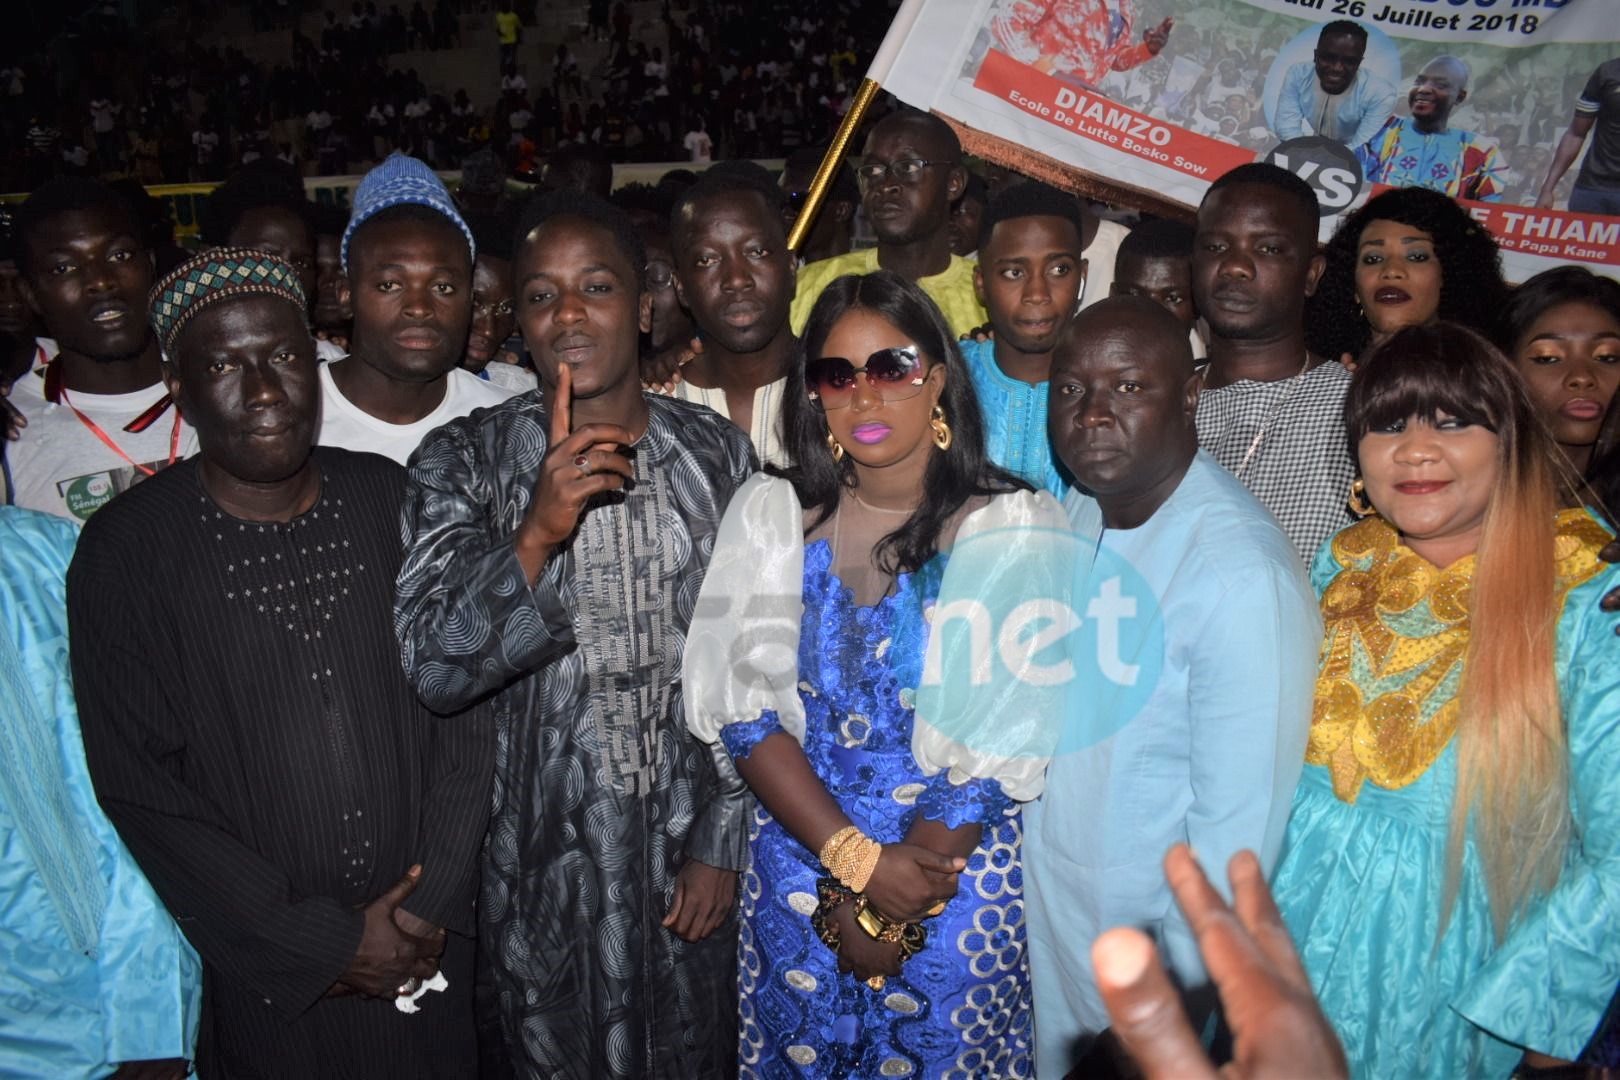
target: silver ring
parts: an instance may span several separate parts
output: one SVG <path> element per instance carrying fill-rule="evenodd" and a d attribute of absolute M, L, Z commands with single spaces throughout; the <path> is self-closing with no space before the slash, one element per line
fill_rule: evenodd
<path fill-rule="evenodd" d="M 588 476 L 592 474 L 593 470 L 587 453 L 581 453 L 573 459 L 574 466 L 584 475 Z"/>
<path fill-rule="evenodd" d="M 421 984 L 421 980 L 416 977 L 412 977 L 399 987 L 399 994 L 403 996 L 413 994 L 418 990 Z"/>

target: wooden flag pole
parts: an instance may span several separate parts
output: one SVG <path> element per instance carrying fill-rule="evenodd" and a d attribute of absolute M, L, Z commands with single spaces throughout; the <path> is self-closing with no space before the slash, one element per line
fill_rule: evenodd
<path fill-rule="evenodd" d="M 848 146 L 880 88 L 877 82 L 868 77 L 863 79 L 818 169 L 806 194 L 806 198 L 789 234 L 788 245 L 790 250 L 797 252 L 804 242 L 846 153 Z"/>
<path fill-rule="evenodd" d="M 805 203 L 789 232 L 788 245 L 790 250 L 797 252 L 807 239 L 811 227 L 854 136 L 883 83 L 887 82 L 903 44 L 929 0 L 901 0 L 900 5 L 865 77 L 861 82 L 806 195 Z"/>

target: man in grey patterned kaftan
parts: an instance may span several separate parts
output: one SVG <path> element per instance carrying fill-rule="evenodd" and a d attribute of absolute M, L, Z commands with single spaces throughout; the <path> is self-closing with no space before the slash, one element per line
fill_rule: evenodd
<path fill-rule="evenodd" d="M 690 1078 L 734 1076 L 737 1060 L 735 873 L 746 859 L 748 795 L 727 760 L 687 734 L 679 678 L 684 637 L 719 522 L 732 493 L 756 467 L 748 437 L 709 409 L 640 392 L 636 335 L 650 317 L 642 251 L 627 218 L 596 197 L 555 192 L 524 213 L 513 270 L 520 325 L 545 387 L 447 425 L 425 441 L 410 472 L 402 522 L 407 553 L 398 584 L 396 624 L 409 677 L 428 706 L 445 712 L 485 701 L 498 729 L 495 802 L 486 854 L 480 933 L 509 1060 L 525 1076 Z"/>

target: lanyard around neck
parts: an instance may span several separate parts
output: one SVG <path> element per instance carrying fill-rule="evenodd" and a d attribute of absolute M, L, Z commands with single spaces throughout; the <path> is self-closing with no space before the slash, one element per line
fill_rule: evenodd
<path fill-rule="evenodd" d="M 68 390 L 62 385 L 60 357 L 52 359 L 46 366 L 44 394 L 47 401 L 66 405 L 83 425 L 105 445 L 133 467 L 148 477 L 155 475 L 155 470 L 134 460 L 103 428 L 72 403 Z M 160 418 L 173 404 L 171 396 L 166 393 L 121 430 L 135 435 L 144 431 Z M 177 460 L 181 434 L 182 418 L 177 407 L 174 413 L 167 464 L 172 465 Z"/>

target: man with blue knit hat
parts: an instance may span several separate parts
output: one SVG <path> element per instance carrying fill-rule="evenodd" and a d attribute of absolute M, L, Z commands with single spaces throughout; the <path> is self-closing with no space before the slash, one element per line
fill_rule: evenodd
<path fill-rule="evenodd" d="M 426 1080 L 475 1074 L 472 942 L 476 858 L 488 812 L 492 740 L 480 717 L 436 717 L 420 703 L 402 673 L 391 623 L 404 469 L 383 457 L 314 445 L 321 385 L 300 282 L 291 265 L 257 249 L 222 247 L 185 262 L 155 287 L 149 305 L 168 390 L 198 436 L 199 452 L 111 501 L 84 532 L 66 577 L 71 660 L 87 762 L 102 808 L 203 963 L 203 1006 L 197 1060 L 200 1076 L 362 1080 Z"/>
<path fill-rule="evenodd" d="M 428 433 L 479 408 L 499 404 L 514 392 L 459 368 L 472 320 L 475 240 L 444 184 L 424 163 L 397 152 L 367 174 L 355 191 L 352 215 L 340 244 L 345 280 L 339 292 L 354 314 L 349 356 L 320 367 L 322 414 L 317 443 L 381 454 L 404 465 Z"/>

